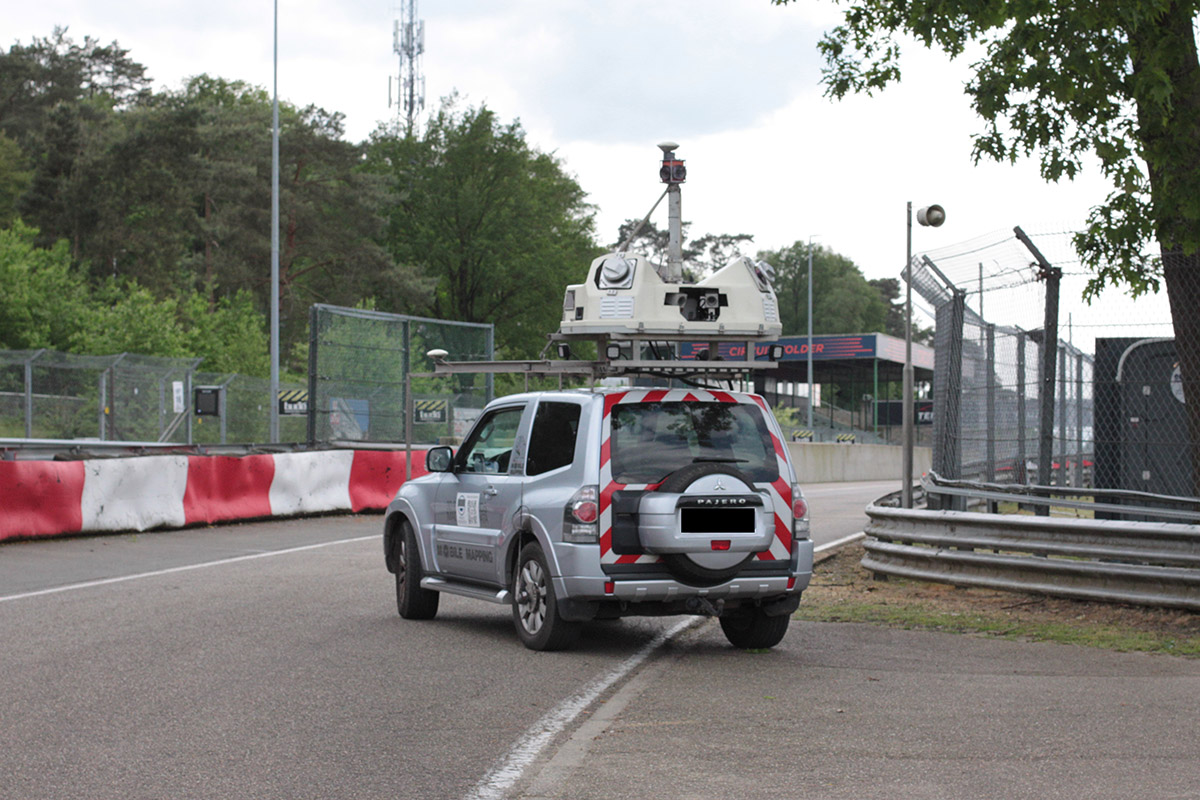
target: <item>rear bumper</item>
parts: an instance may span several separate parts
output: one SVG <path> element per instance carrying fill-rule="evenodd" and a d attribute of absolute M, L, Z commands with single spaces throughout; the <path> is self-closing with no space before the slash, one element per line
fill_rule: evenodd
<path fill-rule="evenodd" d="M 758 603 L 791 595 L 797 597 L 808 586 L 812 571 L 813 546 L 811 540 L 795 541 L 792 559 L 777 573 L 747 573 L 712 587 L 690 586 L 669 578 L 628 575 L 579 575 L 558 577 L 553 580 L 556 596 L 565 600 L 567 604 L 581 608 L 574 616 L 595 617 L 587 609 L 600 604 L 620 606 L 621 615 L 689 613 L 681 607 L 690 598 L 703 598 L 709 601 L 744 602 Z M 678 606 L 681 610 L 664 611 L 663 606 L 673 609 Z"/>

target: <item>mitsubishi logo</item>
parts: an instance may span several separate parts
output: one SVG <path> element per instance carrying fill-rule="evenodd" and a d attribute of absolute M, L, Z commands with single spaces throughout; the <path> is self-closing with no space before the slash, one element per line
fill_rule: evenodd
<path fill-rule="evenodd" d="M 724 486 L 720 477 L 718 477 L 716 484 L 712 488 L 713 491 L 727 491 L 726 487 Z"/>

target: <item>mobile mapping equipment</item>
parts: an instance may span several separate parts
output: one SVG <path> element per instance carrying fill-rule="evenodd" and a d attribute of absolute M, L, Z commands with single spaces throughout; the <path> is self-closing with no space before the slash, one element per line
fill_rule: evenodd
<path fill-rule="evenodd" d="M 696 283 L 685 280 L 682 253 L 681 186 L 688 176 L 684 161 L 676 157 L 677 143 L 663 142 L 659 177 L 667 187 L 643 220 L 617 250 L 593 259 L 584 282 L 566 286 L 559 330 L 548 337 L 560 360 L 481 362 L 447 362 L 442 355 L 431 352 L 437 374 L 473 372 L 508 372 L 541 375 L 587 375 L 594 379 L 625 375 L 648 374 L 686 379 L 701 376 L 732 378 L 751 370 L 773 368 L 780 355 L 778 344 L 767 348 L 768 359 L 755 360 L 757 344 L 776 342 L 782 330 L 773 282 L 774 270 L 768 263 L 740 256 Z M 630 253 L 627 248 L 664 198 L 668 197 L 668 242 L 666 262 L 655 264 L 647 254 Z M 599 357 L 594 361 L 571 360 L 571 343 L 575 341 L 595 341 Z M 719 345 L 728 343 L 728 359 L 718 355 Z M 691 343 L 686 354 L 680 355 L 680 343 Z"/>

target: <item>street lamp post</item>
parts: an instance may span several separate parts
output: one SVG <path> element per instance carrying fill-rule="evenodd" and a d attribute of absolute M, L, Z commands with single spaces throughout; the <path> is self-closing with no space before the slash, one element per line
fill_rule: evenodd
<path fill-rule="evenodd" d="M 910 200 L 907 204 L 907 240 L 905 278 L 906 283 L 905 324 L 905 362 L 903 370 L 902 441 L 902 507 L 912 509 L 913 497 L 914 397 L 914 369 L 912 359 L 912 204 Z M 945 220 L 945 211 L 939 204 L 918 209 L 918 224 L 938 228 Z"/>
<path fill-rule="evenodd" d="M 814 430 L 813 425 L 814 380 L 813 361 L 813 246 L 812 241 L 815 236 L 810 236 L 808 247 L 807 310 L 807 370 L 808 392 L 807 415 L 807 429 L 810 433 Z"/>
<path fill-rule="evenodd" d="M 278 0 L 274 2 L 273 62 L 272 141 L 271 216 L 271 250 L 270 263 L 271 267 L 270 320 L 270 352 L 269 439 L 271 443 L 278 443 L 280 438 L 279 423 L 279 213 L 279 122 L 278 99 Z M 310 402 L 316 402 L 314 397 Z"/>

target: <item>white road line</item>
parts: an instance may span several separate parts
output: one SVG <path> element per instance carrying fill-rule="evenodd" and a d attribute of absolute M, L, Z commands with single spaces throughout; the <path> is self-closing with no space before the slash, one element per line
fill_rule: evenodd
<path fill-rule="evenodd" d="M 481 780 L 466 797 L 466 800 L 501 800 L 550 741 L 567 727 L 605 691 L 628 675 L 662 645 L 689 627 L 701 623 L 702 617 L 687 618 L 658 636 L 607 674 L 586 685 L 580 692 L 564 701 L 541 718 L 520 737 L 508 752 Z"/>
<path fill-rule="evenodd" d="M 809 498 L 824 497 L 830 495 L 856 493 L 863 491 L 862 485 L 856 485 L 845 487 L 813 488 L 803 488 L 804 497 Z M 893 489 L 891 483 L 878 483 L 878 490 L 883 490 L 884 495 L 891 491 L 899 491 L 898 488 Z"/>
<path fill-rule="evenodd" d="M 834 549 L 866 537 L 864 532 L 859 532 L 834 541 L 815 547 L 814 554 L 819 554 L 830 549 Z"/>
<path fill-rule="evenodd" d="M 474 787 L 463 800 L 502 800 L 507 792 L 520 778 L 551 740 L 565 729 L 606 690 L 627 676 L 657 649 L 690 626 L 699 624 L 704 618 L 694 617 L 684 620 L 658 636 L 639 651 L 607 674 L 587 685 L 580 692 L 564 701 L 541 718 L 520 737 L 507 753 Z M 864 537 L 864 533 L 860 532 L 815 548 L 816 553 L 827 551 Z"/>
<path fill-rule="evenodd" d="M 257 559 L 294 553 L 336 545 L 378 539 L 378 535 L 372 535 L 290 548 L 227 558 L 214 561 L 180 566 L 142 573 L 84 582 L 0 597 L 0 602 L 4 602 L 35 597 L 159 576 Z"/>

